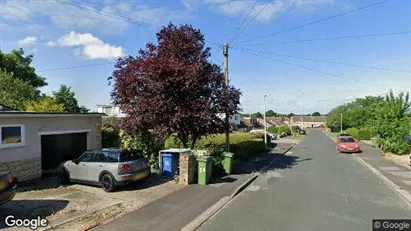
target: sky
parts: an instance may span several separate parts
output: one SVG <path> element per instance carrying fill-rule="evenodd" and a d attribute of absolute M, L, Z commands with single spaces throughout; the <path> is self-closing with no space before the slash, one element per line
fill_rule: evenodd
<path fill-rule="evenodd" d="M 384 1 L 380 0 L 257 0 L 90 0 L 86 1 L 64 0 L 0 0 L 0 51 L 7 52 L 22 47 L 26 53 L 34 55 L 33 65 L 39 75 L 46 77 L 48 85 L 40 90 L 48 94 L 58 89 L 61 84 L 69 85 L 75 93 L 80 104 L 97 111 L 97 104 L 107 104 L 111 102 L 110 93 L 112 89 L 107 79 L 113 73 L 115 60 L 120 56 L 133 55 L 148 42 L 156 42 L 156 32 L 170 21 L 176 24 L 191 24 L 204 34 L 212 54 L 210 61 L 223 66 L 222 44 L 229 41 L 229 83 L 242 90 L 241 105 L 244 113 L 264 112 L 264 93 L 269 95 L 266 99 L 266 107 L 280 113 L 308 114 L 317 111 L 324 114 L 336 106 L 367 95 L 382 95 L 393 89 L 395 93 L 411 90 L 411 1 L 403 0 Z"/>

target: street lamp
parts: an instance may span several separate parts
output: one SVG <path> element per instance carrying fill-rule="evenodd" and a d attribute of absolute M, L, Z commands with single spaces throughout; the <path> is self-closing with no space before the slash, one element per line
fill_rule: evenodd
<path fill-rule="evenodd" d="M 266 115 L 266 97 L 270 96 L 268 95 L 270 94 L 265 94 L 263 98 L 264 98 L 264 139 L 266 150 L 267 148 L 267 130 Z"/>

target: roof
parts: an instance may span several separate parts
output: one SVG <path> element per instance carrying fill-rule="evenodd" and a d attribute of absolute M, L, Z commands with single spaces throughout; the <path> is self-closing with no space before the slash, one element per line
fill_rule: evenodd
<path fill-rule="evenodd" d="M 267 117 L 266 119 L 268 123 L 270 123 L 274 125 L 279 126 L 288 125 L 284 122 L 286 121 L 289 122 L 289 118 L 287 117 Z"/>
<path fill-rule="evenodd" d="M 292 121 L 297 122 L 301 121 L 308 122 L 326 122 L 326 118 L 328 117 L 324 116 L 292 116 L 291 119 Z"/>
<path fill-rule="evenodd" d="M 0 104 L 0 111 L 19 111 L 16 109 L 14 109 L 3 104 Z"/>
<path fill-rule="evenodd" d="M 0 111 L 0 117 L 90 117 L 103 116 L 106 114 L 102 113 L 72 113 L 52 112 L 32 112 L 12 111 Z"/>

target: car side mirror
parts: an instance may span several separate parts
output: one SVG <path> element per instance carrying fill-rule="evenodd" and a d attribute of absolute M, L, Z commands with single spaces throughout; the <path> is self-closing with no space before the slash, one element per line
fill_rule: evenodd
<path fill-rule="evenodd" d="M 72 162 L 76 164 L 80 164 L 79 163 L 78 159 L 73 159 Z"/>

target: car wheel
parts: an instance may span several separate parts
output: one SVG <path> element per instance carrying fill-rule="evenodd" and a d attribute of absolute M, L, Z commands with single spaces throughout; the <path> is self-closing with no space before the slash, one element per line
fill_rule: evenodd
<path fill-rule="evenodd" d="M 69 174 L 66 169 L 61 167 L 59 170 L 59 178 L 60 182 L 62 185 L 66 185 L 71 183 L 70 180 Z"/>
<path fill-rule="evenodd" d="M 114 186 L 114 180 L 109 174 L 105 174 L 101 177 L 100 182 L 101 186 L 105 192 L 110 192 L 114 191 L 115 187 Z"/>

